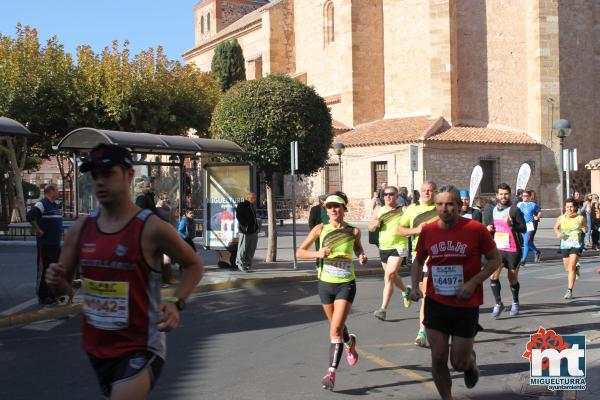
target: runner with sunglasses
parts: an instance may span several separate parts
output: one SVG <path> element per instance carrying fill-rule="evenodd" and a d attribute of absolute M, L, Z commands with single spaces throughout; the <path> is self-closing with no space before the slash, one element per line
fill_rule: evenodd
<path fill-rule="evenodd" d="M 384 270 L 384 286 L 381 307 L 374 312 L 374 316 L 381 320 L 385 320 L 388 306 L 390 302 L 394 289 L 394 285 L 400 288 L 404 306 L 408 308 L 411 304 L 409 297 L 411 288 L 405 286 L 398 272 L 404 258 L 408 256 L 408 242 L 407 237 L 398 234 L 398 229 L 402 215 L 402 207 L 398 206 L 397 202 L 398 196 L 398 189 L 394 186 L 386 186 L 384 190 L 384 199 L 385 205 L 378 210 L 368 225 L 369 231 L 373 232 L 379 227 L 379 246 L 381 263 Z"/>
<path fill-rule="evenodd" d="M 318 290 L 324 311 L 330 323 L 330 329 L 329 368 L 321 383 L 324 389 L 333 390 L 335 382 L 335 374 L 340 362 L 344 347 L 349 366 L 355 366 L 359 358 L 356 349 L 356 336 L 349 333 L 345 323 L 356 293 L 356 285 L 352 252 L 357 256 L 360 264 L 366 264 L 367 260 L 360 239 L 361 235 L 359 229 L 346 223 L 344 219 L 348 201 L 346 195 L 342 192 L 335 192 L 327 197 L 324 203 L 329 219 L 329 224 L 320 224 L 314 227 L 296 252 L 297 257 L 303 259 L 320 258 L 320 266 L 318 270 Z M 317 239 L 320 243 L 320 248 L 317 252 L 309 250 Z"/>

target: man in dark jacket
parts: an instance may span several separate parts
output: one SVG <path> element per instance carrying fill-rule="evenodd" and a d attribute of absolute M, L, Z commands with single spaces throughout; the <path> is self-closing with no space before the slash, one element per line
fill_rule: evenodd
<path fill-rule="evenodd" d="M 494 240 L 502 258 L 502 265 L 490 278 L 490 284 L 496 303 L 491 314 L 493 318 L 498 318 L 504 308 L 501 298 L 501 285 L 499 279 L 503 267 L 508 268 L 508 277 L 513 298 L 513 303 L 510 312 L 511 317 L 519 314 L 519 302 L 518 298 L 520 286 L 518 279 L 518 271 L 522 254 L 522 233 L 526 232 L 526 224 L 523 215 L 519 208 L 511 204 L 511 189 L 509 185 L 505 183 L 501 183 L 498 187 L 496 196 L 498 201 L 495 207 L 491 208 L 486 208 L 484 218 L 488 231 L 494 236 Z"/>
<path fill-rule="evenodd" d="M 149 182 L 145 180 L 139 181 L 135 188 L 139 190 L 143 193 L 141 195 L 137 196 L 135 201 L 136 205 L 143 209 L 147 209 L 151 210 L 155 214 L 157 214 L 157 210 L 156 206 L 155 195 L 154 179 L 150 178 Z"/>
<path fill-rule="evenodd" d="M 251 192 L 246 194 L 245 200 L 237 205 L 236 218 L 238 222 L 239 232 L 239 240 L 236 263 L 239 270 L 245 272 L 250 272 L 253 257 L 257 247 L 259 225 L 258 225 L 254 203 L 256 202 L 256 195 Z"/>
<path fill-rule="evenodd" d="M 49 184 L 44 189 L 44 198 L 35 204 L 27 214 L 27 219 L 31 224 L 36 235 L 37 247 L 37 273 L 36 290 L 39 304 L 44 305 L 54 304 L 56 300 L 51 290 L 46 283 L 45 278 L 46 271 L 51 263 L 57 262 L 60 255 L 61 247 L 61 241 L 63 226 L 63 217 L 61 208 L 55 202 L 59 195 L 57 187 L 53 184 Z"/>

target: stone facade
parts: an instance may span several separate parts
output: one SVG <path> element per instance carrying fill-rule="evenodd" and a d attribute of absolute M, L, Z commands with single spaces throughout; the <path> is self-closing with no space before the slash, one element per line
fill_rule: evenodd
<path fill-rule="evenodd" d="M 202 70 L 209 70 L 214 48 L 221 41 L 236 38 L 244 49 L 249 80 L 274 72 L 288 74 L 314 87 L 327 101 L 334 119 L 351 128 L 376 120 L 422 116 L 441 118 L 449 125 L 482 127 L 526 134 L 537 142 L 535 146 L 494 142 L 480 144 L 446 141 L 431 143 L 417 139 L 423 163 L 415 175 L 417 182 L 437 176 L 439 180 L 461 183 L 481 154 L 497 155 L 497 176 L 511 183 L 520 163 L 534 161 L 536 174 L 530 181 L 545 207 L 558 207 L 558 142 L 551 126 L 559 118 L 569 119 L 573 125 L 572 135 L 565 140 L 565 148 L 578 147 L 580 161 L 600 157 L 599 147 L 587 145 L 598 141 L 595 127 L 600 126 L 599 102 L 600 77 L 600 0 L 272 0 L 269 4 L 256 0 L 205 0 L 196 7 L 196 47 L 184 54 L 184 59 Z M 373 183 L 373 170 L 364 157 L 379 157 L 388 161 L 390 181 L 409 187 L 411 173 L 403 167 L 407 144 L 394 148 L 374 142 L 357 150 L 348 149 L 343 156 L 343 168 L 350 196 L 368 202 L 372 185 L 355 185 L 365 179 Z M 216 32 L 203 36 L 198 32 L 198 17 L 210 10 L 217 17 Z M 326 190 L 326 178 L 319 175 L 306 179 L 314 195 Z M 338 163 L 335 155 L 329 162 Z"/>

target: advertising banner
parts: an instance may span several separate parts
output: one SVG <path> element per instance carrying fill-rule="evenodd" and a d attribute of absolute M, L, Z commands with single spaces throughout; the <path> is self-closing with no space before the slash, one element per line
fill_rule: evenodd
<path fill-rule="evenodd" d="M 473 202 L 476 196 L 477 191 L 481 182 L 483 175 L 483 171 L 480 165 L 476 165 L 473 169 L 470 180 L 470 184 L 469 189 L 470 196 L 469 207 L 472 207 Z"/>
<path fill-rule="evenodd" d="M 519 190 L 520 189 L 525 190 L 531 174 L 531 168 L 528 163 L 523 163 L 520 167 L 518 172 L 516 185 L 515 192 Z"/>
<path fill-rule="evenodd" d="M 217 164 L 208 164 L 204 166 L 205 197 L 204 228 L 205 248 L 219 250 L 236 250 L 238 243 L 238 224 L 236 218 L 236 210 L 237 204 L 243 201 L 246 194 L 252 191 L 253 185 L 253 167 L 246 163 L 219 163 Z"/>

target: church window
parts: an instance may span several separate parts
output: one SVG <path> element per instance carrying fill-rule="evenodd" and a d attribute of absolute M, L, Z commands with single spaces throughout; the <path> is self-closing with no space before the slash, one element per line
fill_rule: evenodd
<path fill-rule="evenodd" d="M 334 8 L 333 4 L 331 0 L 330 0 L 325 3 L 324 8 L 324 24 L 323 28 L 324 34 L 324 42 L 325 46 L 329 45 L 330 43 L 334 42 Z"/>
<path fill-rule="evenodd" d="M 211 28 L 211 14 L 209 13 L 208 12 L 206 22 L 207 28 L 207 32 L 210 32 Z"/>
<path fill-rule="evenodd" d="M 201 16 L 200 21 L 200 26 L 201 34 L 204 34 L 204 16 Z"/>

